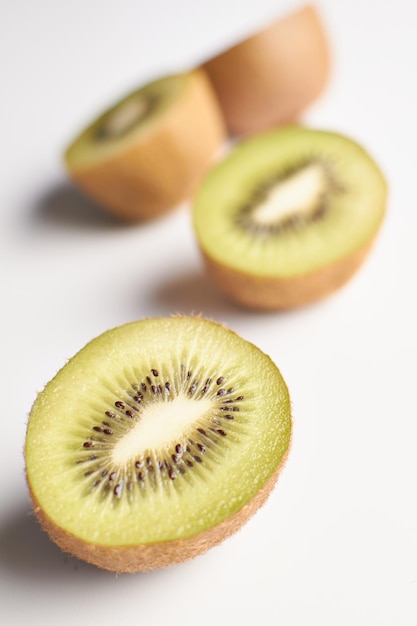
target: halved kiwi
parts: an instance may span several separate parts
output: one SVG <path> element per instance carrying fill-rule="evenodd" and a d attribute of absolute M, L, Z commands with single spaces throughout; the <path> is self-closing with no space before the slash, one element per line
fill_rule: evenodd
<path fill-rule="evenodd" d="M 383 220 L 386 206 L 387 186 L 383 175 L 374 161 L 360 145 L 341 134 L 293 126 L 271 131 L 244 141 L 233 150 L 226 159 L 213 168 L 203 182 L 196 196 L 193 209 L 193 222 L 198 240 L 211 277 L 224 292 L 241 304 L 260 309 L 283 309 L 304 305 L 327 295 L 344 284 L 360 266 L 369 251 Z"/>
<path fill-rule="evenodd" d="M 29 417 L 25 449 L 27 479 L 36 515 L 53 540 L 65 551 L 105 569 L 122 572 L 156 569 L 184 561 L 204 552 L 240 528 L 267 498 L 277 478 L 288 452 L 291 434 L 290 402 L 287 387 L 279 371 L 268 356 L 233 332 L 214 322 L 202 318 L 177 316 L 170 318 L 145 319 L 110 330 L 92 341 L 66 364 L 38 396 Z"/>
<path fill-rule="evenodd" d="M 230 133 L 236 135 L 247 135 L 262 131 L 273 126 L 296 122 L 301 114 L 313 100 L 320 95 L 328 79 L 330 71 L 330 48 L 325 27 L 317 9 L 311 5 L 306 5 L 281 18 L 239 43 L 206 61 L 203 65 L 213 84 L 224 114 Z"/>
<path fill-rule="evenodd" d="M 120 217 L 135 220 L 154 218 L 170 210 L 192 193 L 204 172 L 211 164 L 216 152 L 222 144 L 225 134 L 223 117 L 209 81 L 203 70 L 198 70 L 165 77 L 145 85 L 129 95 L 105 112 L 74 140 L 65 153 L 65 162 L 70 176 L 83 190 L 106 209 Z"/>

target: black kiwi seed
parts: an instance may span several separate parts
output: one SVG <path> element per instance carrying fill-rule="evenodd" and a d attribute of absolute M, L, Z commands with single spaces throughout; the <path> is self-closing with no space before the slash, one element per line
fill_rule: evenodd
<path fill-rule="evenodd" d="M 123 481 L 119 482 L 114 488 L 113 492 L 115 496 L 120 496 L 122 492 L 123 488 Z"/>

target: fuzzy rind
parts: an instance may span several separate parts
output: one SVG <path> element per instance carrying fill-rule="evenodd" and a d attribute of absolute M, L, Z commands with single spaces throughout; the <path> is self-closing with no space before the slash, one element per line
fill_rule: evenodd
<path fill-rule="evenodd" d="M 291 277 L 258 276 L 248 274 L 226 266 L 220 263 L 202 250 L 202 255 L 209 275 L 215 285 L 232 300 L 246 307 L 261 310 L 285 310 L 305 306 L 328 296 L 346 284 L 362 266 L 374 243 L 374 238 L 371 242 L 346 257 L 313 272 Z"/>
<path fill-rule="evenodd" d="M 277 20 L 248 38 L 205 62 L 203 66 L 212 82 L 223 111 L 229 131 L 234 135 L 251 135 L 273 126 L 296 121 L 309 104 L 319 96 L 326 86 L 330 73 L 330 46 L 324 24 L 316 8 L 310 4 L 305 6 Z"/>
<path fill-rule="evenodd" d="M 133 546 L 105 546 L 89 543 L 66 531 L 58 525 L 43 511 L 29 485 L 29 492 L 37 519 L 53 541 L 65 552 L 102 569 L 118 573 L 132 573 L 149 571 L 169 567 L 192 559 L 203 554 L 240 530 L 266 501 L 271 493 L 286 462 L 289 450 L 289 446 L 278 467 L 268 481 L 247 504 L 238 511 L 212 528 L 188 538 L 151 544 L 144 544 Z"/>

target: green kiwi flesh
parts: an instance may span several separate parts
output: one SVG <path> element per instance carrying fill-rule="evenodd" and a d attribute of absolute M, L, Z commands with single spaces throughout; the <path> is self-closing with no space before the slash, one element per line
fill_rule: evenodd
<path fill-rule="evenodd" d="M 37 397 L 29 417 L 25 448 L 27 482 L 37 516 L 54 541 L 65 550 L 104 569 L 130 572 L 168 566 L 195 556 L 221 541 L 241 526 L 265 500 L 274 484 L 288 452 L 291 435 L 290 401 L 287 387 L 277 367 L 262 351 L 223 326 L 199 317 L 145 319 L 110 330 L 90 342 L 64 366 Z"/>
<path fill-rule="evenodd" d="M 291 295 L 291 281 L 311 276 L 315 279 L 320 276 L 320 272 L 352 258 L 357 265 L 379 230 L 385 213 L 387 188 L 383 174 L 370 155 L 356 142 L 340 134 L 294 126 L 287 126 L 244 141 L 207 175 L 196 196 L 193 209 L 193 221 L 197 237 L 204 255 L 217 269 L 212 273 L 222 281 L 221 267 L 230 272 L 221 287 L 233 292 L 231 282 L 236 281 L 238 285 L 233 291 L 238 300 L 243 287 L 256 292 L 258 285 L 256 280 L 269 281 L 264 303 L 254 295 L 254 302 L 264 308 L 279 308 L 304 303 L 299 283 L 297 297 L 274 297 L 274 282 L 277 278 L 276 291 L 283 287 Z M 307 299 L 315 299 L 315 290 L 311 289 Z M 241 298 L 251 304 L 250 293 Z M 240 286 L 238 277 L 244 277 L 246 282 Z"/>

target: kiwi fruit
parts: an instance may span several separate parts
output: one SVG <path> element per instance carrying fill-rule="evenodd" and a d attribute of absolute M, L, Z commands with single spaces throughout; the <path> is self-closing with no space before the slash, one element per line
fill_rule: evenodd
<path fill-rule="evenodd" d="M 289 126 L 269 131 L 241 142 L 219 163 L 206 176 L 194 200 L 193 209 L 193 223 L 199 245 L 209 273 L 219 288 L 239 304 L 258 309 L 286 309 L 308 304 L 329 294 L 346 283 L 362 264 L 382 224 L 386 209 L 387 187 L 383 174 L 369 154 L 354 141 L 338 133 L 295 126 Z"/>
<path fill-rule="evenodd" d="M 149 83 L 124 98 L 101 115 L 73 141 L 66 151 L 64 158 L 69 175 L 78 186 L 105 209 L 123 219 L 133 220 L 146 220 L 162 215 L 190 196 L 204 173 L 210 166 L 225 137 L 224 121 L 210 82 L 202 68 L 181 74 L 168 76 Z"/>
<path fill-rule="evenodd" d="M 328 80 L 330 72 L 330 47 L 325 27 L 317 9 L 311 5 L 306 5 L 278 19 L 256 33 L 208 60 L 202 66 L 210 77 L 223 111 L 227 126 L 231 135 L 248 135 L 257 133 L 274 126 L 296 122 L 305 109 L 321 94 Z"/>
<path fill-rule="evenodd" d="M 63 367 L 36 398 L 28 420 L 25 450 L 27 480 L 36 515 L 52 539 L 65 551 L 107 570 L 119 572 L 145 571 L 172 565 L 200 555 L 239 529 L 266 500 L 274 485 L 288 453 L 291 436 L 291 415 L 288 389 L 277 367 L 261 350 L 218 323 L 200 317 L 175 316 L 168 318 L 144 319 L 117 327 L 92 340 Z"/>

